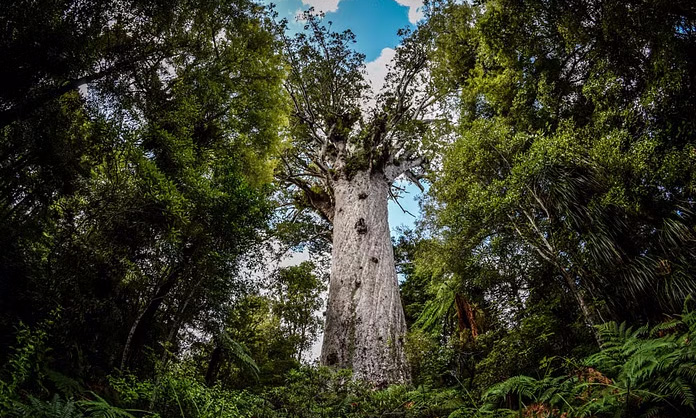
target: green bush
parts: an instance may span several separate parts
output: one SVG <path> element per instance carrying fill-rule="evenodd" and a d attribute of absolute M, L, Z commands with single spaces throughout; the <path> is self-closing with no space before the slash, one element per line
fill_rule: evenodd
<path fill-rule="evenodd" d="M 333 371 L 322 367 L 318 368 L 307 367 L 290 372 L 285 385 L 268 391 L 263 396 L 268 402 L 264 417 L 295 417 L 312 418 L 335 417 L 396 417 L 413 418 L 446 416 L 464 405 L 461 392 L 454 389 L 431 390 L 423 388 L 416 390 L 409 386 L 394 385 L 382 390 L 376 390 L 368 384 L 353 380 L 349 370 Z"/>
<path fill-rule="evenodd" d="M 696 332 L 696 312 L 685 308 L 683 314 L 673 319 L 650 328 L 646 326 L 634 330 L 624 324 L 609 323 L 598 327 L 602 342 L 601 351 L 587 358 L 571 375 L 553 376 L 551 372 L 541 379 L 524 376 L 516 376 L 492 387 L 484 394 L 483 405 L 476 411 L 476 416 L 537 416 L 570 418 L 577 417 L 696 417 L 696 347 L 693 343 Z"/>
<path fill-rule="evenodd" d="M 127 374 L 111 376 L 97 394 L 87 390 L 74 380 L 51 370 L 47 343 L 51 320 L 33 329 L 20 324 L 15 348 L 3 370 L 0 385 L 0 415 L 11 417 L 109 417 L 256 418 L 390 417 L 413 418 L 442 417 L 560 417 L 696 417 L 696 312 L 685 308 L 683 314 L 652 327 L 629 328 L 624 324 L 608 323 L 598 328 L 602 342 L 601 350 L 579 362 L 558 358 L 544 359 L 538 372 L 544 377 L 516 376 L 490 387 L 480 396 L 467 390 L 465 386 L 435 389 L 426 385 L 419 386 L 395 385 L 379 390 L 364 382 L 354 380 L 350 371 L 307 366 L 287 371 L 283 385 L 259 387 L 257 393 L 226 389 L 221 383 L 207 386 L 193 363 L 182 361 L 161 367 L 153 379 L 143 379 Z M 421 349 L 421 364 L 433 353 L 431 343 L 422 338 L 413 340 L 414 349 Z"/>

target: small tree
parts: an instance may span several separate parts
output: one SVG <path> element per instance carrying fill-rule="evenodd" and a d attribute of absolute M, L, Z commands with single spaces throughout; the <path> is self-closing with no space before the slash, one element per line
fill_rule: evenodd
<path fill-rule="evenodd" d="M 315 267 L 312 262 L 306 261 L 299 265 L 280 269 L 274 276 L 271 287 L 273 291 L 273 311 L 280 319 L 282 329 L 287 339 L 295 344 L 295 353 L 297 360 L 301 361 L 303 353 L 310 348 L 320 329 L 323 319 L 317 316 L 317 312 L 321 309 L 323 302 L 321 296 L 326 287 L 320 277 L 314 274 Z"/>

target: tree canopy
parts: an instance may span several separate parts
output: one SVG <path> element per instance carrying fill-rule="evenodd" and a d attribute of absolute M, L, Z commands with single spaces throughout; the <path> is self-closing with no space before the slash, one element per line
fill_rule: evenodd
<path fill-rule="evenodd" d="M 107 373 L 114 367 L 129 368 L 146 345 L 159 350 L 159 343 L 178 344 L 178 335 L 197 321 L 215 322 L 219 306 L 229 303 L 231 294 L 245 290 L 239 274 L 242 258 L 257 241 L 270 213 L 267 201 L 272 171 L 270 156 L 279 146 L 279 130 L 284 120 L 285 102 L 279 88 L 283 74 L 274 38 L 258 6 L 246 2 L 193 4 L 61 3 L 17 5 L 2 11 L 7 27 L 1 45 L 11 60 L 2 68 L 6 75 L 1 101 L 7 121 L 2 126 L 3 184 L 2 262 L 3 336 L 10 337 L 18 319 L 28 323 L 59 307 L 66 318 L 55 340 L 65 353 L 70 368 L 95 368 L 95 373 Z M 27 50 L 34 39 L 45 53 Z"/>
<path fill-rule="evenodd" d="M 402 32 L 382 90 L 373 92 L 352 31 L 335 32 L 327 18 L 311 9 L 301 13 L 296 33 L 270 9 L 250 0 L 168 1 L 15 1 L 0 8 L 0 326 L 0 415 L 15 417 L 377 417 L 696 417 L 696 304 L 696 5 L 687 0 L 530 0 L 428 1 L 423 7 L 425 20 Z M 387 200 L 398 196 L 397 178 L 423 185 L 422 213 L 415 226 L 392 237 L 387 218 Z M 279 264 L 278 249 L 305 250 L 294 265 Z M 321 364 L 310 364 L 323 337 Z"/>

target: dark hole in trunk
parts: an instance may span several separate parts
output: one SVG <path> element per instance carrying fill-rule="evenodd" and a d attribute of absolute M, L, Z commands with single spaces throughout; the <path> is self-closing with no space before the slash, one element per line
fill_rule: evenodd
<path fill-rule="evenodd" d="M 332 353 L 328 355 L 327 360 L 327 365 L 332 366 L 337 364 L 338 362 L 337 354 L 336 353 Z"/>

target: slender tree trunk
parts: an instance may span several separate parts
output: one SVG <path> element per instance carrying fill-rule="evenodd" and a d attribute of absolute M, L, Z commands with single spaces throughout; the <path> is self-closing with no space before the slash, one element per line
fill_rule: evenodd
<path fill-rule="evenodd" d="M 220 368 L 222 361 L 222 347 L 220 343 L 216 342 L 214 349 L 212 352 L 206 373 L 205 379 L 207 386 L 213 386 L 217 379 L 218 372 Z"/>
<path fill-rule="evenodd" d="M 169 293 L 178 281 L 181 268 L 175 268 L 174 271 L 170 272 L 164 282 L 158 288 L 153 298 L 151 298 L 146 307 L 140 314 L 132 325 L 125 344 L 120 365 L 121 370 L 125 370 L 131 359 L 133 351 L 140 351 L 147 331 L 150 327 L 155 315 Z"/>
<path fill-rule="evenodd" d="M 599 332 L 596 327 L 597 323 L 593 310 L 587 305 L 581 292 L 577 287 L 575 283 L 575 280 L 569 272 L 561 267 L 560 268 L 567 285 L 581 310 L 584 319 L 599 347 L 601 347 L 602 341 Z"/>
<path fill-rule="evenodd" d="M 388 221 L 387 203 L 389 184 L 383 175 L 359 172 L 351 179 L 339 179 L 334 184 L 335 210 L 333 224 L 333 243 L 329 297 L 321 359 L 323 365 L 353 369 L 355 378 L 368 380 L 378 386 L 410 380 L 410 372 L 404 354 L 404 338 L 406 331 L 406 322 L 400 298 Z"/>
<path fill-rule="evenodd" d="M 302 361 L 302 355 L 305 349 L 307 336 L 306 338 L 306 325 L 301 326 L 300 337 L 300 341 L 297 354 L 297 359 L 298 363 Z"/>
<path fill-rule="evenodd" d="M 473 308 L 464 295 L 458 293 L 455 297 L 455 304 L 458 320 L 458 324 L 460 333 L 464 332 L 464 330 L 468 328 L 471 334 L 473 342 L 476 339 L 479 333 L 478 326 L 475 318 L 475 314 Z"/>
<path fill-rule="evenodd" d="M 536 243 L 532 240 L 527 239 L 520 229 L 516 226 L 512 217 L 513 225 L 519 236 L 536 249 L 543 259 L 550 263 L 558 269 L 562 275 L 568 288 L 577 302 L 586 323 L 590 329 L 598 345 L 601 346 L 602 342 L 598 331 L 596 328 L 596 323 L 592 309 L 587 305 L 581 292 L 577 287 L 573 276 L 562 264 L 558 256 L 559 253 L 537 226 L 532 215 L 522 210 L 542 244 Z"/>

